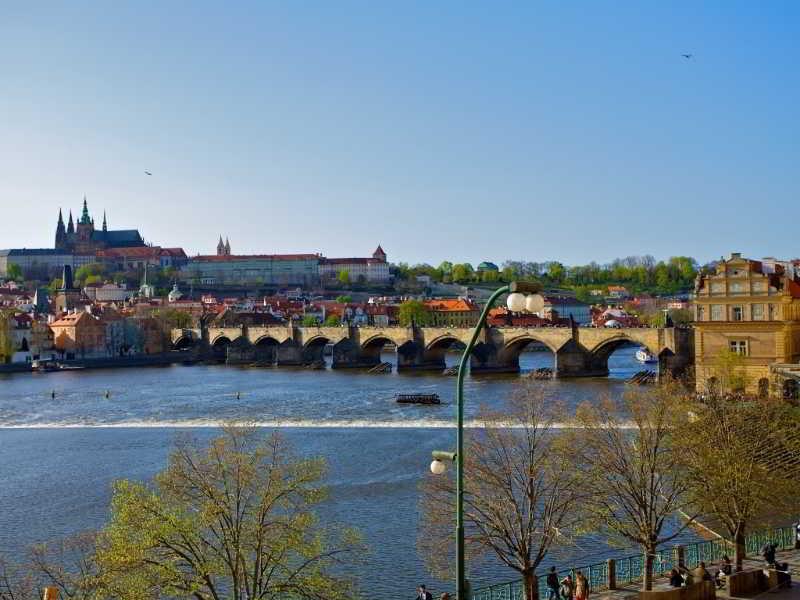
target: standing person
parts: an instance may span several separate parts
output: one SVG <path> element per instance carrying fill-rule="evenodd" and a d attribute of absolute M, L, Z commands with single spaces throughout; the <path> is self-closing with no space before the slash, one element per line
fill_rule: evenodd
<path fill-rule="evenodd" d="M 588 600 L 589 593 L 589 589 L 588 582 L 586 578 L 581 571 L 577 571 L 576 575 L 575 588 L 575 600 Z"/>
<path fill-rule="evenodd" d="M 767 565 L 771 566 L 775 564 L 775 557 L 778 544 L 767 542 L 762 549 L 762 555 Z"/>
<path fill-rule="evenodd" d="M 574 583 L 571 574 L 567 574 L 567 576 L 561 580 L 561 596 L 563 600 L 572 600 L 573 596 L 574 588 Z"/>
<path fill-rule="evenodd" d="M 559 581 L 555 566 L 552 566 L 549 571 L 546 578 L 546 583 L 548 590 L 548 600 L 559 600 Z"/>
<path fill-rule="evenodd" d="M 432 594 L 426 590 L 426 585 L 422 584 L 417 587 L 417 595 L 415 600 L 433 600 Z"/>
<path fill-rule="evenodd" d="M 677 569 L 673 568 L 670 573 L 669 583 L 671 587 L 680 588 L 683 584 L 683 579 Z"/>

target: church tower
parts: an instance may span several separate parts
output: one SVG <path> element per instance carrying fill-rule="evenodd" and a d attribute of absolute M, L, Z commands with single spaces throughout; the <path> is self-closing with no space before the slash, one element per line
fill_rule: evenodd
<path fill-rule="evenodd" d="M 67 234 L 70 235 L 75 233 L 75 229 L 73 221 L 73 218 L 71 210 L 69 212 L 69 217 L 67 229 Z"/>
<path fill-rule="evenodd" d="M 385 252 L 382 248 L 380 244 L 377 248 L 373 253 L 372 257 L 376 260 L 382 262 L 387 262 L 387 256 Z"/>
<path fill-rule="evenodd" d="M 217 256 L 221 256 L 225 255 L 225 246 L 222 239 L 221 235 L 220 234 L 219 241 L 217 247 Z"/>
<path fill-rule="evenodd" d="M 59 209 L 59 213 L 56 233 L 55 236 L 55 249 L 65 249 L 66 245 L 66 231 L 63 219 L 63 215 L 61 209 Z"/>
<path fill-rule="evenodd" d="M 226 236 L 225 249 L 225 254 L 226 256 L 230 256 L 231 254 L 231 247 L 228 239 Z"/>
<path fill-rule="evenodd" d="M 102 230 L 103 232 L 107 232 L 107 224 L 106 213 L 104 210 L 102 226 Z"/>

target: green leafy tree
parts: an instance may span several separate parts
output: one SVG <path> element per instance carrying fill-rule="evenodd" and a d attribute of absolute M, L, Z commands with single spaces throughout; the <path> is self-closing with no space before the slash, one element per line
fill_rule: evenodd
<path fill-rule="evenodd" d="M 350 283 L 350 278 L 349 271 L 347 270 L 340 270 L 337 275 L 337 279 L 340 284 L 346 285 Z"/>
<path fill-rule="evenodd" d="M 425 326 L 431 324 L 432 320 L 432 316 L 430 311 L 426 305 L 421 301 L 417 300 L 407 300 L 400 305 L 398 313 L 398 318 L 401 326 L 409 327 L 412 323 L 418 326 Z"/>
<path fill-rule="evenodd" d="M 683 414 L 691 414 L 679 428 L 680 452 L 685 476 L 690 485 L 695 510 L 722 524 L 729 540 L 735 549 L 735 569 L 741 570 L 746 557 L 745 538 L 748 528 L 757 520 L 779 525 L 772 520 L 778 515 L 793 514 L 796 510 L 800 486 L 795 470 L 795 457 L 800 456 L 800 420 L 795 409 L 781 400 L 768 399 L 756 400 L 716 393 L 707 395 L 702 404 L 694 403 Z"/>
<path fill-rule="evenodd" d="M 336 297 L 336 302 L 342 304 L 347 304 L 352 303 L 353 300 L 351 295 L 340 295 Z"/>
<path fill-rule="evenodd" d="M 472 281 L 474 272 L 473 266 L 468 263 L 461 263 L 453 265 L 451 276 L 453 281 L 457 283 L 466 283 Z"/>
<path fill-rule="evenodd" d="M 315 327 L 319 326 L 319 321 L 317 317 L 312 315 L 305 315 L 301 321 L 301 326 L 306 327 Z"/>
<path fill-rule="evenodd" d="M 85 282 L 88 277 L 93 276 L 102 277 L 106 275 L 106 270 L 105 266 L 99 263 L 90 263 L 82 266 L 77 269 L 74 274 L 74 279 L 82 284 Z"/>
<path fill-rule="evenodd" d="M 442 275 L 451 275 L 453 268 L 453 263 L 449 261 L 442 261 L 438 267 L 438 269 Z"/>
<path fill-rule="evenodd" d="M 332 314 L 327 316 L 324 322 L 324 325 L 330 327 L 336 327 L 341 325 L 341 319 L 339 315 Z"/>
<path fill-rule="evenodd" d="M 21 267 L 15 263 L 11 263 L 7 265 L 6 273 L 6 277 L 11 280 L 17 281 L 21 281 L 23 275 Z"/>
<path fill-rule="evenodd" d="M 9 363 L 12 359 L 14 352 L 13 333 L 11 320 L 14 314 L 14 310 L 0 310 L 0 364 Z"/>
<path fill-rule="evenodd" d="M 347 600 L 355 596 L 353 581 L 341 575 L 341 565 L 355 558 L 364 549 L 356 532 L 329 524 L 322 528 L 313 510 L 328 496 L 323 484 L 326 468 L 323 458 L 296 458 L 285 441 L 277 433 L 263 439 L 255 430 L 228 427 L 205 448 L 193 441 L 179 441 L 166 469 L 157 475 L 152 486 L 122 479 L 114 484 L 110 523 L 103 532 L 97 555 L 107 596 L 127 600 L 163 597 L 193 597 L 199 600 L 244 600 L 292 598 Z"/>

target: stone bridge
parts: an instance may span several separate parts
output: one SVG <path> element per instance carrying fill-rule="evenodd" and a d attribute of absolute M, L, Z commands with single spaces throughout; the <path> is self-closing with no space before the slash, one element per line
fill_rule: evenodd
<path fill-rule="evenodd" d="M 326 346 L 332 345 L 332 368 L 369 368 L 381 363 L 381 353 L 385 347 L 396 349 L 398 370 L 419 370 L 442 371 L 445 367 L 445 354 L 453 345 L 468 344 L 472 328 L 420 327 L 303 327 L 281 324 L 280 326 L 189 329 L 179 329 L 172 332 L 172 344 L 179 349 L 195 348 L 203 357 L 231 363 L 288 366 L 302 366 L 322 362 Z M 470 366 L 472 372 L 519 372 L 519 354 L 532 342 L 543 344 L 553 353 L 557 377 L 604 376 L 608 374 L 608 358 L 618 348 L 629 343 L 644 346 L 659 359 L 659 372 L 680 372 L 693 362 L 692 330 L 675 328 L 586 328 L 554 327 L 548 328 L 490 327 L 484 329 L 472 353 Z"/>

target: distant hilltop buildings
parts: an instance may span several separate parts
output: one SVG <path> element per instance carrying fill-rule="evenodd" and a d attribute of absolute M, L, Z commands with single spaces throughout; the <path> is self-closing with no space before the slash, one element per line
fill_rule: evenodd
<path fill-rule="evenodd" d="M 55 237 L 54 249 L 77 254 L 90 255 L 107 248 L 136 247 L 144 247 L 145 243 L 138 230 L 122 230 L 110 231 L 107 227 L 107 220 L 104 212 L 102 226 L 100 230 L 95 229 L 94 219 L 89 214 L 86 198 L 84 197 L 81 216 L 76 225 L 73 221 L 73 216 L 70 210 L 68 223 L 65 227 L 61 210 L 59 210 L 58 220 Z"/>
<path fill-rule="evenodd" d="M 237 255 L 232 253 L 230 241 L 220 236 L 215 255 L 200 255 L 190 258 L 180 271 L 180 279 L 200 286 L 231 285 L 237 286 L 266 285 L 313 285 L 342 279 L 355 283 L 389 283 L 391 279 L 386 253 L 379 245 L 370 258 L 327 258 L 319 254 L 304 253 L 294 254 L 275 254 Z"/>
<path fill-rule="evenodd" d="M 84 265 L 99 263 L 105 265 L 109 271 L 126 272 L 168 268 L 175 269 L 174 279 L 195 285 L 220 286 L 296 285 L 309 286 L 334 281 L 358 283 L 389 283 L 391 279 L 386 253 L 380 246 L 368 257 L 328 258 L 318 253 L 237 255 L 232 252 L 229 239 L 220 235 L 215 254 L 188 257 L 182 248 L 156 246 L 147 243 L 137 229 L 110 230 L 104 211 L 101 226 L 97 228 L 84 196 L 80 217 L 75 221 L 71 210 L 65 225 L 63 211 L 59 210 L 53 248 L 28 248 L 0 250 L 0 277 L 6 276 L 11 265 L 18 265 L 26 279 L 49 280 L 61 276 L 64 266 L 69 266 L 73 272 Z"/>

